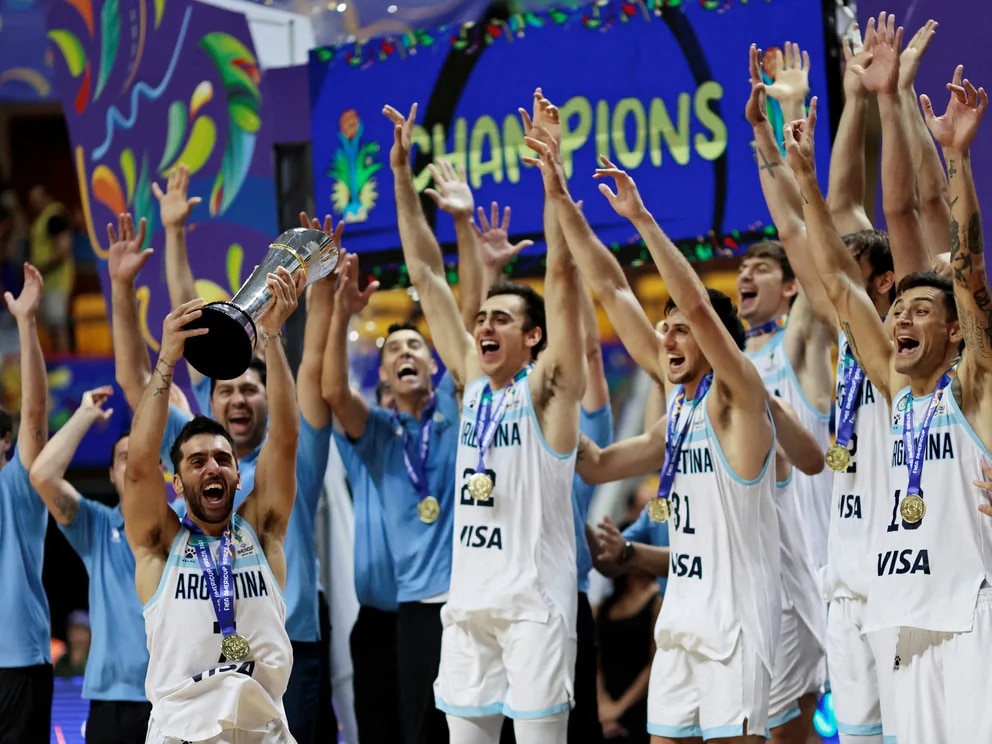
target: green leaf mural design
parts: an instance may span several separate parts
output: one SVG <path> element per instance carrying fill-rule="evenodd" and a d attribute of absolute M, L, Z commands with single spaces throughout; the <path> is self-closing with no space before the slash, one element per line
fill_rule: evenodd
<path fill-rule="evenodd" d="M 145 244 L 141 248 L 146 248 L 150 246 L 151 238 L 155 231 L 155 216 L 158 210 L 154 206 L 151 188 L 151 180 L 149 175 L 148 158 L 146 152 L 142 157 L 141 168 L 133 206 L 135 223 L 139 222 L 142 217 L 146 218 L 147 227 Z"/>
<path fill-rule="evenodd" d="M 165 148 L 162 158 L 157 169 L 159 173 L 164 173 L 167 168 L 175 161 L 175 157 L 183 143 L 185 137 L 187 124 L 187 114 L 185 102 L 176 99 L 170 106 L 168 113 L 168 124 Z"/>
<path fill-rule="evenodd" d="M 66 62 L 68 70 L 73 77 L 77 77 L 83 72 L 86 62 L 86 54 L 83 46 L 77 37 L 67 30 L 56 29 L 48 32 L 48 36 L 60 50 Z"/>
<path fill-rule="evenodd" d="M 121 171 L 125 180 L 126 196 L 126 200 L 129 204 L 134 197 L 135 181 L 135 161 L 133 152 L 130 148 L 125 148 L 121 153 L 120 160 Z"/>
<path fill-rule="evenodd" d="M 239 244 L 235 243 L 230 246 L 226 258 L 226 270 L 229 287 L 232 295 L 235 294 L 241 285 L 241 276 L 244 254 L 243 247 Z"/>
<path fill-rule="evenodd" d="M 98 99 L 109 78 L 116 61 L 120 40 L 120 23 L 119 0 L 106 0 L 101 11 L 101 51 L 99 72 L 94 96 L 94 100 Z"/>
<path fill-rule="evenodd" d="M 194 174 L 202 168 L 212 154 L 216 140 L 216 126 L 213 120 L 207 116 L 201 116 L 195 120 L 188 140 L 182 152 L 176 160 L 187 165 L 190 175 Z"/>

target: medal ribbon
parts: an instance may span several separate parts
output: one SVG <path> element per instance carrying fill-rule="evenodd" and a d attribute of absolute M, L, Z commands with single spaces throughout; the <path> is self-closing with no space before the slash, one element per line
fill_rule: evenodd
<path fill-rule="evenodd" d="M 429 496 L 429 488 L 427 480 L 426 465 L 429 449 L 434 413 L 436 406 L 436 398 L 433 392 L 428 404 L 421 414 L 421 422 L 418 456 L 415 465 L 409 454 L 409 438 L 406 430 L 401 423 L 396 408 L 392 413 L 392 421 L 394 428 L 398 428 L 402 433 L 403 457 L 405 467 L 409 477 L 421 500 Z"/>
<path fill-rule="evenodd" d="M 748 329 L 745 334 L 748 339 L 773 333 L 785 329 L 789 315 L 781 315 L 757 326 Z"/>
<path fill-rule="evenodd" d="M 483 391 L 476 419 L 475 430 L 478 444 L 479 456 L 476 473 L 485 473 L 484 456 L 494 441 L 496 432 L 502 419 L 508 400 L 508 393 L 515 388 L 516 383 L 528 375 L 533 367 L 529 365 L 517 373 L 511 382 L 502 392 L 495 411 L 492 411 L 492 392 L 488 381 Z"/>
<path fill-rule="evenodd" d="M 685 395 L 684 386 L 680 386 L 673 400 L 668 413 L 666 451 L 665 460 L 661 471 L 657 498 L 667 499 L 670 494 L 677 470 L 680 452 L 686 438 L 696 406 L 702 401 L 712 383 L 712 373 L 705 376 L 698 385 L 695 397 L 691 402 L 691 407 L 686 417 L 686 421 L 680 430 L 676 432 L 677 423 L 683 406 Z"/>
<path fill-rule="evenodd" d="M 210 547 L 201 529 L 187 516 L 183 516 L 182 523 L 197 539 L 190 541 L 199 563 L 203 577 L 207 584 L 208 590 L 222 636 L 226 637 L 236 632 L 235 611 L 235 590 L 233 578 L 233 548 L 230 522 L 221 535 L 216 562 Z"/>
<path fill-rule="evenodd" d="M 909 404 L 904 415 L 903 439 L 905 459 L 909 474 L 909 480 L 906 495 L 920 494 L 921 490 L 920 485 L 924 456 L 926 450 L 930 425 L 942 399 L 944 391 L 954 377 L 956 368 L 952 368 L 941 377 L 933 394 L 923 419 L 919 436 L 914 443 L 914 421 L 912 392 L 909 396 Z"/>
<path fill-rule="evenodd" d="M 843 378 L 843 396 L 839 413 L 835 441 L 838 446 L 846 448 L 852 439 L 856 417 L 856 405 L 860 388 L 865 376 L 864 370 L 857 363 L 849 347 L 845 351 L 845 364 Z"/>

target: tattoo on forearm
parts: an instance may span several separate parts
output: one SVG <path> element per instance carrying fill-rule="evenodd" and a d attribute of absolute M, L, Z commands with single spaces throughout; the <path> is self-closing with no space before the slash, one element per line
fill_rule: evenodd
<path fill-rule="evenodd" d="M 154 369 L 153 374 L 158 376 L 159 382 L 155 387 L 153 395 L 157 396 L 169 393 L 171 386 L 171 382 L 173 375 L 173 369 L 174 365 L 170 365 L 163 360 L 159 360 Z"/>
<path fill-rule="evenodd" d="M 841 327 L 847 341 L 849 347 L 855 359 L 861 368 L 865 369 L 864 363 L 856 342 L 856 339 L 849 322 L 841 321 Z"/>
<path fill-rule="evenodd" d="M 61 492 L 55 496 L 54 507 L 63 518 L 69 522 L 73 522 L 79 510 L 79 504 L 78 499 L 70 495 Z"/>
<path fill-rule="evenodd" d="M 762 164 L 758 171 L 767 170 L 772 179 L 776 178 L 774 168 L 778 167 L 782 164 L 779 162 L 769 161 L 764 153 L 760 148 L 756 148 L 758 156 L 762 159 Z"/>
<path fill-rule="evenodd" d="M 805 205 L 809 205 L 809 201 L 802 189 L 800 189 L 799 193 Z"/>
<path fill-rule="evenodd" d="M 958 172 L 954 164 L 954 160 L 948 160 L 948 177 L 949 179 L 953 178 Z"/>
<path fill-rule="evenodd" d="M 979 211 L 975 211 L 969 218 L 967 232 L 967 247 L 971 254 L 979 255 L 983 253 L 983 236 L 981 216 Z"/>
<path fill-rule="evenodd" d="M 36 428 L 32 433 L 35 442 L 40 446 L 44 446 L 45 442 L 45 435 L 44 430 L 40 428 Z"/>

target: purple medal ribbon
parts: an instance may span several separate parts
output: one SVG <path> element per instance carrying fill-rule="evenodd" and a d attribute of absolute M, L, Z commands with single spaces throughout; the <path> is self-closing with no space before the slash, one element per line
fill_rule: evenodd
<path fill-rule="evenodd" d="M 497 404 L 495 412 L 492 411 L 492 392 L 488 381 L 483 390 L 477 415 L 475 430 L 478 444 L 479 456 L 476 473 L 485 473 L 486 469 L 484 461 L 484 456 L 492 444 L 501 421 L 508 401 L 508 395 L 515 387 L 516 383 L 527 376 L 532 369 L 532 365 L 528 365 L 517 373 L 510 384 L 504 388 Z"/>
<path fill-rule="evenodd" d="M 432 393 L 429 403 L 422 413 L 418 454 L 416 465 L 411 460 L 409 453 L 409 437 L 399 418 L 398 413 L 394 407 L 392 414 L 393 427 L 402 432 L 402 445 L 404 464 L 409 477 L 420 498 L 423 499 L 429 496 L 429 490 L 426 471 L 426 464 L 429 451 L 434 412 L 436 407 L 436 395 Z"/>
<path fill-rule="evenodd" d="M 843 396 L 839 413 L 835 441 L 838 446 L 846 448 L 852 438 L 856 417 L 856 405 L 860 388 L 865 376 L 864 370 L 857 363 L 848 347 L 845 351 L 845 364 L 843 376 Z"/>
<path fill-rule="evenodd" d="M 236 632 L 235 611 L 235 591 L 233 577 L 233 561 L 234 555 L 231 524 L 226 527 L 220 537 L 217 561 L 215 561 L 209 544 L 200 528 L 187 516 L 182 517 L 182 523 L 197 539 L 189 541 L 194 550 L 212 602 L 222 636 L 226 637 Z"/>
<path fill-rule="evenodd" d="M 924 459 L 928 438 L 928 432 L 933 418 L 939 406 L 946 388 L 950 383 L 954 376 L 955 369 L 953 368 L 942 376 L 937 385 L 923 419 L 919 436 L 914 442 L 914 419 L 912 393 L 909 397 L 909 404 L 904 415 L 903 438 L 905 460 L 909 471 L 909 480 L 906 495 L 918 495 L 921 491 L 920 484 Z"/>
<path fill-rule="evenodd" d="M 676 475 L 680 452 L 689 431 L 691 422 L 696 406 L 701 402 L 711 386 L 712 380 L 712 373 L 705 376 L 700 382 L 688 413 L 685 424 L 677 433 L 676 428 L 685 398 L 684 386 L 680 386 L 668 412 L 666 451 L 664 464 L 661 471 L 657 496 L 661 499 L 668 499 Z"/>

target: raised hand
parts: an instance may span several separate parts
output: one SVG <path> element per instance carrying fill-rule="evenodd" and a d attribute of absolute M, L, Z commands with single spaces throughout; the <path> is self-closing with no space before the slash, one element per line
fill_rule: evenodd
<path fill-rule="evenodd" d="M 931 18 L 916 32 L 900 55 L 899 74 L 898 86 L 900 90 L 907 91 L 912 89 L 921 60 L 935 34 L 939 24 Z"/>
<path fill-rule="evenodd" d="M 156 181 L 152 183 L 152 191 L 160 205 L 160 216 L 165 230 L 183 228 L 193 208 L 203 200 L 199 197 L 188 198 L 189 172 L 188 167 L 181 163 L 170 171 L 167 183 L 167 188 L 164 195 Z"/>
<path fill-rule="evenodd" d="M 383 108 L 383 113 L 394 125 L 394 143 L 390 151 L 390 164 L 392 168 L 409 167 L 409 160 L 412 147 L 412 133 L 417 114 L 418 104 L 414 103 L 411 108 L 408 117 L 404 118 L 396 109 L 388 105 Z"/>
<path fill-rule="evenodd" d="M 103 406 L 113 393 L 113 387 L 109 385 L 103 386 L 84 392 L 80 404 L 79 409 L 83 411 L 95 421 L 105 422 L 110 419 L 113 412 L 112 408 L 104 410 Z"/>
<path fill-rule="evenodd" d="M 878 18 L 870 64 L 866 67 L 858 64 L 851 65 L 849 69 L 859 77 L 865 89 L 876 94 L 895 94 L 898 90 L 900 71 L 900 54 L 904 30 L 902 26 L 895 28 L 895 16 L 882 11 Z"/>
<path fill-rule="evenodd" d="M 853 68 L 864 68 L 872 61 L 872 51 L 875 41 L 875 18 L 870 18 L 868 22 L 865 37 L 861 40 L 858 23 L 852 24 L 850 31 L 842 40 L 841 44 L 845 60 L 845 68 L 843 83 L 845 98 L 849 99 L 855 97 L 865 95 L 867 91 L 861 81 L 860 77 Z"/>
<path fill-rule="evenodd" d="M 540 140 L 530 137 L 525 137 L 525 144 L 540 155 L 540 159 L 526 156 L 521 158 L 522 162 L 538 167 L 541 172 L 546 192 L 551 199 L 564 198 L 570 198 L 567 187 L 567 180 L 561 158 L 559 145 L 545 129 Z"/>
<path fill-rule="evenodd" d="M 107 228 L 108 238 L 110 243 L 108 263 L 109 274 L 112 282 L 124 282 L 132 284 L 149 258 L 154 253 L 153 249 L 142 250 L 146 231 L 146 222 L 144 218 L 140 219 L 137 236 L 135 236 L 133 219 L 129 212 L 118 215 L 118 223 L 119 237 L 112 224 L 108 223 Z"/>
<path fill-rule="evenodd" d="M 523 249 L 534 244 L 532 240 L 523 240 L 511 245 L 508 238 L 511 212 L 509 205 L 504 208 L 502 223 L 499 222 L 498 204 L 494 201 L 491 205 L 491 222 L 487 220 L 485 210 L 480 206 L 477 211 L 481 229 L 472 223 L 477 236 L 483 262 L 486 266 L 495 267 L 501 270 Z"/>
<path fill-rule="evenodd" d="M 598 188 L 608 200 L 615 211 L 620 215 L 629 219 L 633 219 L 647 212 L 635 183 L 628 173 L 620 169 L 605 156 L 600 156 L 600 160 L 603 166 L 594 172 L 594 179 L 613 178 L 617 189 L 615 194 L 606 183 L 601 183 Z"/>
<path fill-rule="evenodd" d="M 313 229 L 321 231 L 326 235 L 331 238 L 332 242 L 339 250 L 343 250 L 341 241 L 345 224 L 343 220 L 338 223 L 335 228 L 332 218 L 330 214 L 326 214 L 322 225 L 317 218 L 310 219 L 305 211 L 301 211 L 299 215 L 301 227 Z"/>
<path fill-rule="evenodd" d="M 804 101 L 809 91 L 809 79 L 810 59 L 808 53 L 801 50 L 798 44 L 787 41 L 784 49 L 782 68 L 778 71 L 772 84 L 767 87 L 767 95 L 779 101 Z"/>
<path fill-rule="evenodd" d="M 160 359 L 165 359 L 169 364 L 173 364 L 183 355 L 185 342 L 188 338 L 204 335 L 210 330 L 206 328 L 199 328 L 189 329 L 186 325 L 202 316 L 202 309 L 205 304 L 204 299 L 196 298 L 177 307 L 165 317 L 163 324 L 163 330 L 160 349 Z"/>
<path fill-rule="evenodd" d="M 936 141 L 945 149 L 964 153 L 969 150 L 988 104 L 988 96 L 983 88 L 976 89 L 967 79 L 962 80 L 964 66 L 959 64 L 955 70 L 952 82 L 946 85 L 951 94 L 947 109 L 941 117 L 934 114 L 932 103 L 926 94 L 919 96 L 927 126 Z"/>
<path fill-rule="evenodd" d="M 324 247 L 321 251 L 315 273 L 317 278 L 314 283 L 327 280 L 335 281 L 326 279 L 334 274 L 344 257 L 345 251 L 341 244 L 341 239 L 345 224 L 343 220 L 335 228 L 330 214 L 325 215 L 323 226 L 316 218 L 310 219 L 304 210 L 299 215 L 301 227 L 314 229 L 321 231 L 331 239 L 330 244 Z"/>
<path fill-rule="evenodd" d="M 335 297 L 335 312 L 345 313 L 349 316 L 358 314 L 368 305 L 371 295 L 381 286 L 378 281 L 369 282 L 364 290 L 359 290 L 358 277 L 359 268 L 358 257 L 353 254 L 349 254 L 343 263 L 340 270 L 339 285 Z"/>
<path fill-rule="evenodd" d="M 38 310 L 43 284 L 42 274 L 30 263 L 24 263 L 24 280 L 21 292 L 16 299 L 9 291 L 3 293 L 3 297 L 8 310 L 17 321 L 21 322 L 35 318 Z"/>
<path fill-rule="evenodd" d="M 813 97 L 810 102 L 809 112 L 806 118 L 787 124 L 784 129 L 787 163 L 794 174 L 815 174 L 815 163 L 814 134 L 816 122 L 816 110 L 817 98 Z"/>
<path fill-rule="evenodd" d="M 443 160 L 427 165 L 437 189 L 429 188 L 424 191 L 437 205 L 441 209 L 456 218 L 467 216 L 471 217 L 474 207 L 474 199 L 471 189 L 468 185 L 464 167 L 460 167 L 457 171 L 450 162 Z"/>
<path fill-rule="evenodd" d="M 745 108 L 745 116 L 748 122 L 754 127 L 767 121 L 766 96 L 766 87 L 763 81 L 760 68 L 760 59 L 763 52 L 755 44 L 751 44 L 749 52 L 749 66 L 751 89 L 751 94 Z"/>
<path fill-rule="evenodd" d="M 273 296 L 273 302 L 259 321 L 260 330 L 271 336 L 278 335 L 284 324 L 296 309 L 298 305 L 298 298 L 304 289 L 306 278 L 305 272 L 298 271 L 295 278 L 285 267 L 279 266 L 275 273 L 269 273 L 266 278 L 266 283 Z"/>
<path fill-rule="evenodd" d="M 538 87 L 534 93 L 533 114 L 529 115 L 523 107 L 518 109 L 523 125 L 525 135 L 548 144 L 553 140 L 561 145 L 561 126 L 558 108 L 543 96 L 542 88 Z"/>

